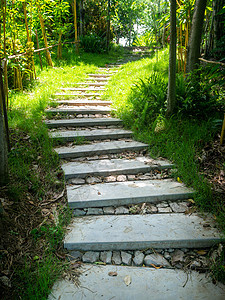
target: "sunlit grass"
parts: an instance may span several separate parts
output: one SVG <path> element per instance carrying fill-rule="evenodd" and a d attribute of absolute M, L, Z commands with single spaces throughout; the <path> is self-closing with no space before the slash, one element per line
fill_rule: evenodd
<path fill-rule="evenodd" d="M 140 78 L 144 78 L 148 76 L 155 71 L 159 72 L 165 76 L 167 76 L 168 72 L 168 49 L 163 49 L 165 50 L 161 50 L 159 58 L 155 56 L 152 58 L 146 58 L 136 61 L 128 63 L 122 67 L 121 71 L 114 75 L 112 79 L 109 83 L 106 91 L 104 97 L 109 100 L 113 101 L 113 106 L 117 109 L 117 113 L 124 115 L 125 111 L 130 110 L 130 103 L 128 102 L 128 98 L 131 92 L 131 89 L 138 80 Z"/>

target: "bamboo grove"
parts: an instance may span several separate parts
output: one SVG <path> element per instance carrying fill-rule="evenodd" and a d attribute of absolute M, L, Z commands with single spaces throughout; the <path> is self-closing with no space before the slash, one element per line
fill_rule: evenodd
<path fill-rule="evenodd" d="M 6 97 L 9 89 L 22 90 L 26 82 L 36 78 L 35 64 L 39 63 L 41 68 L 45 65 L 52 67 L 51 50 L 53 46 L 57 47 L 56 53 L 58 58 L 62 58 L 62 45 L 70 45 L 74 43 L 76 52 L 78 51 L 78 43 L 85 48 L 85 42 L 89 43 L 95 39 L 95 45 L 92 49 L 101 48 L 107 51 L 109 47 L 109 42 L 113 40 L 118 43 L 121 38 L 127 38 L 128 45 L 145 46 L 156 48 L 165 46 L 170 42 L 169 29 L 169 0 L 130 0 L 126 1 L 104 0 L 0 0 L 0 56 L 4 70 L 4 84 Z M 222 0 L 208 0 L 205 15 L 202 51 L 209 56 L 221 59 L 221 50 L 224 44 L 223 30 L 224 8 Z M 177 14 L 177 49 L 178 71 L 186 73 L 187 52 L 195 3 L 195 0 L 176 0 Z M 143 28 L 141 35 L 135 30 L 135 26 Z M 45 51 L 45 58 L 43 55 L 41 51 Z"/>

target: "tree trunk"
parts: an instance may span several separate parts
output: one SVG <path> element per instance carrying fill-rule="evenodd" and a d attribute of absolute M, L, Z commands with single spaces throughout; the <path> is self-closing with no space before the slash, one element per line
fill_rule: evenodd
<path fill-rule="evenodd" d="M 8 155 L 7 140 L 5 123 L 4 110 L 3 100 L 4 101 L 5 101 L 4 97 L 4 93 L 2 75 L 2 70 L 0 66 L 0 186 L 2 186 L 6 184 L 8 180 Z"/>
<path fill-rule="evenodd" d="M 195 69 L 198 65 L 199 64 L 200 52 L 201 41 L 203 25 L 205 9 L 206 9 L 207 0 L 196 0 L 194 13 L 192 21 L 192 25 L 188 48 L 187 65 L 186 72 L 189 73 Z"/>
<path fill-rule="evenodd" d="M 176 103 L 176 0 L 170 0 L 170 36 L 169 65 L 169 77 L 168 84 L 167 105 L 167 116 L 171 116 L 174 112 L 175 107 Z"/>
<path fill-rule="evenodd" d="M 225 13 L 223 13 L 219 14 L 219 13 L 222 9 L 225 3 L 224 4 L 224 0 L 216 0 L 218 1 L 214 1 L 214 6 L 215 14 L 214 25 L 215 39 L 215 43 L 214 45 L 216 49 L 216 58 L 219 59 L 224 57 L 224 49 L 221 43 L 222 38 L 225 36 Z"/>

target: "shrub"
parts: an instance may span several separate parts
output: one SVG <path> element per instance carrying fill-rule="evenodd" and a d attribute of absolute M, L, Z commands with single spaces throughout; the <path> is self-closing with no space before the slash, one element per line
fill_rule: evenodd
<path fill-rule="evenodd" d="M 224 91 L 221 87 L 220 83 L 220 79 L 221 74 L 216 69 L 213 71 L 206 68 L 201 68 L 192 72 L 186 79 L 181 75 L 177 77 L 177 109 L 179 114 L 184 117 L 190 117 L 203 119 L 207 119 L 220 112 L 224 111 L 225 105 L 224 97 L 220 93 L 224 94 Z"/>
<path fill-rule="evenodd" d="M 80 46 L 82 47 L 85 52 L 98 53 L 102 53 L 107 52 L 106 45 L 106 38 L 103 38 L 99 36 L 94 34 L 90 34 L 90 35 L 81 36 L 80 39 Z"/>
<path fill-rule="evenodd" d="M 137 122 L 142 126 L 149 126 L 156 118 L 160 113 L 164 113 L 166 109 L 166 104 L 167 82 L 161 74 L 157 72 L 153 72 L 150 76 L 144 79 L 145 80 L 139 79 L 138 81 L 131 90 L 131 94 L 128 100 L 132 105 L 133 119 Z"/>

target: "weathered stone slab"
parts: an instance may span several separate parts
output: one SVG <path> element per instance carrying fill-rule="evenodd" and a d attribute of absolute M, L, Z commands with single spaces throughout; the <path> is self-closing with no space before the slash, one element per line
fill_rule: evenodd
<path fill-rule="evenodd" d="M 104 266 L 83 265 L 81 271 L 81 275 L 79 278 L 80 284 L 78 288 L 74 283 L 64 280 L 57 281 L 54 286 L 51 294 L 48 299 L 53 300 L 57 299 L 64 300 L 79 300 L 83 299 L 92 300 L 106 299 L 125 300 L 150 300 L 173 300 L 177 299 L 188 300 L 194 299 L 203 300 L 223 300 L 225 297 L 224 285 L 220 284 L 216 285 L 211 282 L 210 278 L 205 275 L 193 271 L 189 274 L 181 270 L 159 269 L 135 267 L 115 266 L 110 265 Z M 127 286 L 124 281 L 125 276 L 130 276 L 131 283 Z M 109 276 L 109 272 L 116 272 L 118 276 Z"/>
<path fill-rule="evenodd" d="M 71 99 L 79 97 L 99 97 L 103 95 L 100 93 L 94 92 L 96 93 L 55 93 L 55 98 Z"/>
<path fill-rule="evenodd" d="M 101 87 L 106 85 L 108 83 L 106 82 L 97 83 L 95 82 L 90 82 L 86 81 L 86 82 L 77 83 L 77 85 L 84 86 L 90 86 Z"/>
<path fill-rule="evenodd" d="M 61 88 L 62 91 L 79 91 L 84 92 L 82 91 L 87 92 L 85 91 L 91 92 L 100 91 L 104 91 L 104 89 L 102 88 L 77 88 L 70 87 L 66 88 Z"/>
<path fill-rule="evenodd" d="M 98 78 L 101 77 L 99 78 L 111 77 L 111 75 L 109 74 L 88 74 L 88 76 L 93 78 L 94 77 Z"/>
<path fill-rule="evenodd" d="M 74 186 L 67 186 L 67 196 L 70 208 L 100 207 L 109 206 L 116 206 L 132 204 L 136 204 L 145 202 L 152 203 L 157 203 L 162 201 L 169 200 L 173 201 L 190 198 L 193 194 L 193 190 L 189 189 L 182 184 L 171 180 L 147 180 L 149 181 L 121 182 L 116 182 L 92 185 Z"/>
<path fill-rule="evenodd" d="M 212 219 L 208 218 L 203 219 L 196 214 L 189 215 L 172 213 L 174 214 L 133 215 L 108 215 L 76 218 L 71 225 L 70 229 L 65 238 L 64 247 L 70 250 L 96 251 L 109 250 L 139 250 L 149 248 L 194 248 L 209 247 L 217 243 L 222 241 L 222 234 L 215 228 L 215 224 Z"/>
<path fill-rule="evenodd" d="M 74 158 L 88 156 L 97 155 L 108 154 L 119 153 L 125 151 L 139 151 L 144 149 L 148 147 L 148 146 L 149 145 L 134 141 L 130 142 L 122 141 L 113 141 L 109 142 L 103 142 L 87 145 L 79 145 L 72 147 L 60 147 L 55 149 L 55 150 L 59 155 L 62 158 Z"/>
<path fill-rule="evenodd" d="M 76 118 L 72 119 L 68 119 L 50 120 L 46 120 L 45 123 L 49 128 L 64 127 L 80 127 L 99 126 L 118 125 L 122 124 L 122 120 L 114 118 L 84 118 L 78 119 L 80 118 Z"/>
<path fill-rule="evenodd" d="M 83 105 L 92 106 L 108 106 L 112 104 L 113 103 L 109 101 L 97 100 L 90 100 L 86 99 L 82 100 L 81 99 L 77 100 L 71 100 L 64 99 L 60 100 L 56 100 L 56 102 L 60 104 L 64 104 L 72 106 L 85 106 Z"/>
<path fill-rule="evenodd" d="M 46 110 L 45 112 L 48 113 L 52 113 L 69 114 L 108 114 L 113 110 L 110 108 L 105 108 L 104 106 L 90 107 L 86 106 L 88 107 L 68 108 L 51 108 Z"/>
<path fill-rule="evenodd" d="M 107 160 L 109 159 L 91 161 L 85 162 L 79 163 L 81 162 L 72 162 L 66 163 L 62 165 L 62 170 L 63 168 L 65 174 L 65 178 L 68 179 L 78 177 L 84 178 L 88 175 L 108 176 L 114 174 L 120 175 L 121 174 L 134 174 L 147 172 L 151 170 L 156 168 L 160 169 L 171 168 L 173 165 L 167 161 L 150 159 L 143 157 L 138 157 L 132 160 L 126 159 L 115 159 Z"/>
<path fill-rule="evenodd" d="M 99 130 L 95 129 L 97 130 L 80 130 L 72 131 L 74 130 L 63 131 L 59 131 L 51 132 L 50 131 L 49 136 L 54 139 L 58 139 L 64 141 L 73 141 L 78 137 L 82 137 L 87 140 L 96 140 L 109 139 L 128 138 L 132 136 L 132 131 L 125 130 L 121 129 L 103 129 Z"/>
<path fill-rule="evenodd" d="M 86 78 L 86 80 L 93 80 L 91 81 L 95 80 L 93 81 L 104 82 L 109 82 L 107 81 L 111 78 L 96 77 L 95 78 L 93 77 L 88 77 L 90 78 Z"/>

